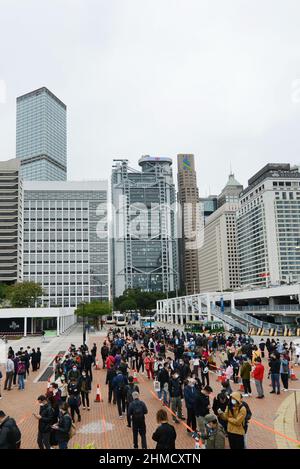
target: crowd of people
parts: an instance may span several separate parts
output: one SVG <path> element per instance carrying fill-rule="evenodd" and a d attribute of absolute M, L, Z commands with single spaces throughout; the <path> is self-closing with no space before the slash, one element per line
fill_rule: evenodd
<path fill-rule="evenodd" d="M 125 329 L 112 328 L 107 330 L 107 336 L 101 346 L 94 343 L 90 350 L 85 344 L 77 348 L 72 343 L 67 354 L 55 358 L 53 365 L 53 379 L 46 392 L 37 398 L 39 409 L 33 414 L 38 426 L 37 443 L 40 449 L 58 448 L 65 449 L 76 431 L 75 421 L 80 422 L 84 411 L 89 411 L 94 367 L 99 367 L 98 352 L 102 359 L 101 366 L 106 372 L 108 404 L 115 405 L 119 419 L 124 420 L 132 431 L 134 448 L 139 448 L 139 436 L 142 449 L 147 449 L 147 419 L 151 418 L 145 400 L 148 396 L 143 394 L 145 388 L 144 381 L 151 381 L 156 395 L 162 406 L 156 416 L 158 427 L 152 436 L 158 449 L 175 449 L 178 425 L 182 421 L 187 433 L 208 449 L 223 449 L 227 439 L 230 449 L 247 448 L 247 432 L 252 413 L 247 399 L 253 395 L 251 383 L 255 383 L 258 400 L 266 397 L 263 385 L 266 363 L 271 383 L 271 394 L 288 390 L 291 364 L 299 364 L 299 346 L 274 338 L 260 341 L 257 345 L 246 334 L 229 334 L 221 333 L 209 335 L 174 331 L 163 328 L 140 330 L 134 327 L 125 327 Z M 15 383 L 22 390 L 31 365 L 33 372 L 39 369 L 41 360 L 41 350 L 20 349 L 16 354 L 10 347 L 7 360 L 4 389 L 11 390 Z M 21 435 L 15 421 L 0 410 L 0 448 L 20 446 Z M 216 372 L 219 389 L 212 389 L 211 374 Z M 233 391 L 233 384 L 239 384 L 241 389 Z M 137 375 L 143 380 L 137 384 Z M 173 422 L 169 424 L 169 414 Z"/>

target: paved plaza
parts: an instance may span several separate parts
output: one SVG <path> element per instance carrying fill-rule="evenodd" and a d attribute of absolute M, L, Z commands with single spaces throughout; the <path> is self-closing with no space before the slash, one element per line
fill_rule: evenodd
<path fill-rule="evenodd" d="M 43 343 L 40 338 L 24 338 L 19 341 L 10 343 L 16 352 L 20 346 L 41 347 L 42 355 L 41 369 L 36 373 L 31 372 L 26 382 L 25 391 L 19 391 L 16 387 L 9 391 L 2 391 L 3 398 L 0 402 L 0 408 L 7 414 L 15 418 L 22 432 L 22 448 L 37 448 L 37 420 L 31 415 L 38 410 L 37 397 L 46 391 L 47 383 L 38 381 L 39 377 L 59 351 L 66 351 L 72 343 L 78 346 L 82 343 L 82 328 L 76 325 L 69 334 L 65 334 L 59 337 L 49 339 L 49 343 Z M 247 445 L 248 449 L 279 448 L 299 448 L 300 442 L 300 436 L 295 419 L 295 402 L 294 391 L 284 392 L 279 395 L 269 395 L 270 383 L 265 372 L 264 386 L 266 399 L 262 400 L 255 399 L 256 394 L 253 382 L 253 396 L 246 399 L 252 411 L 252 418 L 250 422 L 247 439 Z M 69 448 L 73 448 L 77 444 L 81 446 L 93 443 L 97 449 L 133 448 L 132 433 L 128 427 L 126 419 L 119 420 L 116 405 L 108 404 L 107 389 L 105 384 L 106 370 L 94 370 L 91 397 L 91 411 L 81 410 L 82 419 L 81 423 L 76 423 L 77 432 L 69 444 Z M 154 394 L 153 382 L 148 380 L 144 373 L 139 373 L 138 378 L 141 398 L 146 404 L 148 408 L 148 414 L 146 418 L 148 448 L 155 448 L 155 443 L 151 437 L 157 426 L 155 418 L 157 410 L 161 408 L 161 403 Z M 187 434 L 184 420 L 179 424 L 174 424 L 177 432 L 176 449 L 194 449 L 194 440 Z M 90 347 L 95 341 L 99 351 L 106 334 L 104 331 L 88 336 L 88 343 Z M 221 386 L 215 373 L 211 372 L 210 377 L 211 385 L 214 391 L 214 395 L 220 391 Z M 103 402 L 95 403 L 97 383 L 99 384 Z M 290 388 L 300 390 L 300 380 L 289 382 Z M 295 368 L 296 375 L 300 379 L 300 368 Z M 232 383 L 232 390 L 238 390 L 239 386 Z M 265 358 L 263 362 L 267 372 L 267 362 Z M 299 406 L 300 403 L 300 392 L 297 392 Z M 4 368 L 1 364 L 2 375 L 5 376 Z"/>

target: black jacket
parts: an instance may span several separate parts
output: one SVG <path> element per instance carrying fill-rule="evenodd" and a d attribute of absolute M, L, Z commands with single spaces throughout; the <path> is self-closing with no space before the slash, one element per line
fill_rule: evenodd
<path fill-rule="evenodd" d="M 86 392 L 91 391 L 91 379 L 89 375 L 86 375 L 86 377 L 84 377 L 81 375 L 78 382 L 78 387 L 80 390 L 80 392 Z"/>
<path fill-rule="evenodd" d="M 162 423 L 156 430 L 152 435 L 152 439 L 157 442 L 156 449 L 175 449 L 176 432 L 173 426 L 168 423 Z"/>
<path fill-rule="evenodd" d="M 51 424 L 52 426 L 54 416 L 54 412 L 52 408 L 49 404 L 45 404 L 47 405 L 40 406 L 40 410 L 39 415 L 42 417 L 39 420 L 38 428 L 41 433 L 49 433 L 51 429 Z"/>
<path fill-rule="evenodd" d="M 132 418 L 132 422 L 134 426 L 137 425 L 144 425 L 145 423 L 145 416 L 148 412 L 147 408 L 144 402 L 139 400 L 140 399 L 135 399 L 134 401 L 129 404 L 128 411 L 128 416 L 131 421 Z"/>
<path fill-rule="evenodd" d="M 168 371 L 164 368 L 162 368 L 158 373 L 158 374 L 157 378 L 161 385 L 161 388 L 163 388 L 163 386 L 165 383 L 169 383 L 169 375 Z"/>
<path fill-rule="evenodd" d="M 63 414 L 61 413 L 59 417 L 58 425 L 58 429 L 56 432 L 56 438 L 57 442 L 69 441 L 69 435 L 71 428 L 72 422 L 71 418 L 69 414 Z"/>
<path fill-rule="evenodd" d="M 271 359 L 269 362 L 270 369 L 270 373 L 273 374 L 279 374 L 280 372 L 280 367 L 281 363 L 279 359 Z"/>
<path fill-rule="evenodd" d="M 14 419 L 7 416 L 0 425 L 0 449 L 16 449 L 16 445 L 17 441 L 15 440 L 21 440 L 21 435 L 16 423 Z M 16 438 L 16 435 L 18 435 L 18 438 Z"/>
<path fill-rule="evenodd" d="M 194 405 L 195 414 L 198 418 L 198 416 L 205 417 L 209 412 L 208 405 L 209 407 L 209 397 L 203 394 L 203 392 L 199 391 L 201 392 L 197 392 L 196 395 Z"/>
<path fill-rule="evenodd" d="M 179 378 L 176 379 L 172 378 L 171 379 L 169 382 L 169 387 L 170 397 L 178 397 L 182 398 L 183 396 L 182 390 L 182 386 Z"/>

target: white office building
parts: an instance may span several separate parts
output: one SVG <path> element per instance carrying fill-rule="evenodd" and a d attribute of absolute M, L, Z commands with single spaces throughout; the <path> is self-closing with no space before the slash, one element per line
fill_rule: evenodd
<path fill-rule="evenodd" d="M 248 187 L 241 193 L 239 210 L 237 214 L 237 230 L 241 285 L 278 285 L 282 283 L 288 283 L 299 282 L 300 278 L 300 176 L 299 167 L 292 167 L 288 164 L 268 164 L 248 181 Z"/>
<path fill-rule="evenodd" d="M 200 267 L 199 271 L 201 292 L 220 291 L 238 288 L 240 284 L 236 234 L 236 215 L 239 205 L 238 206 L 239 195 L 243 188 L 241 184 L 235 180 L 234 175 L 230 174 L 226 185 L 218 198 L 218 209 L 206 218 L 204 232 L 204 242 L 199 252 L 199 261 Z"/>
<path fill-rule="evenodd" d="M 42 307 L 74 307 L 83 302 L 89 302 L 95 300 L 107 300 L 109 295 L 107 207 L 107 181 L 85 181 L 81 182 L 69 181 L 24 181 L 23 250 L 23 280 L 41 283 L 44 293 L 40 303 Z"/>

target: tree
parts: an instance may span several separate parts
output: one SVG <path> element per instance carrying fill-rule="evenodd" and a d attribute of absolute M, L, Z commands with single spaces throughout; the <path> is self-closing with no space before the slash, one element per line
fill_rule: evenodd
<path fill-rule="evenodd" d="M 20 308 L 33 307 L 36 305 L 37 299 L 43 295 L 43 290 L 40 284 L 33 282 L 23 282 L 21 283 L 17 283 L 13 285 L 8 287 L 7 296 L 9 299 L 12 307 Z"/>
<path fill-rule="evenodd" d="M 5 284 L 0 284 L 0 299 L 2 300 L 6 298 L 7 297 L 7 293 L 9 288 L 9 286 Z"/>
<path fill-rule="evenodd" d="M 119 309 L 121 312 L 125 312 L 132 311 L 137 309 L 137 304 L 134 298 L 125 298 L 119 305 Z"/>
<path fill-rule="evenodd" d="M 76 308 L 75 313 L 78 316 L 88 320 L 91 319 L 96 327 L 98 327 L 99 318 L 105 315 L 111 314 L 112 310 L 112 306 L 110 302 L 106 301 L 102 302 L 98 301 L 94 301 L 90 303 L 82 303 Z"/>

